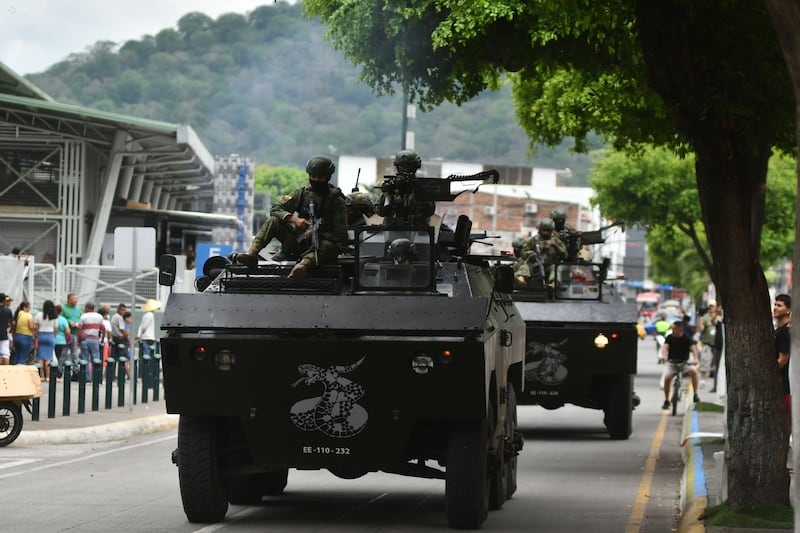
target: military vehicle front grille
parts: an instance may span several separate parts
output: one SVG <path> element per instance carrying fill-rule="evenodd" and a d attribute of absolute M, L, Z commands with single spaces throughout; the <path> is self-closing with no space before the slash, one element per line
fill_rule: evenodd
<path fill-rule="evenodd" d="M 340 280 L 335 278 L 311 278 L 299 279 L 279 277 L 267 277 L 249 276 L 247 277 L 233 277 L 220 279 L 221 290 L 225 293 L 241 293 L 245 294 L 262 293 L 291 293 L 336 294 L 340 293 Z"/>

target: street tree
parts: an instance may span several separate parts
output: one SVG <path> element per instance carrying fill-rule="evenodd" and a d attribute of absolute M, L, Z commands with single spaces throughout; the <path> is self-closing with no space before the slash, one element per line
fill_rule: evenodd
<path fill-rule="evenodd" d="M 646 143 L 694 153 L 698 194 L 711 257 L 711 274 L 726 310 L 726 362 L 729 373 L 728 416 L 728 504 L 734 511 L 765 504 L 788 504 L 789 481 L 785 466 L 788 447 L 789 424 L 772 346 L 772 326 L 766 280 L 759 260 L 768 161 L 775 147 L 791 150 L 796 146 L 794 100 L 790 76 L 766 7 L 762 0 L 625 0 L 616 2 L 575 0 L 528 1 L 522 0 L 305 0 L 306 10 L 328 24 L 330 40 L 361 68 L 361 78 L 378 91 L 390 92 L 399 87 L 421 106 L 434 106 L 446 100 L 463 103 L 485 89 L 498 87 L 506 73 L 511 72 L 517 117 L 533 143 L 554 144 L 566 136 L 574 136 L 578 150 L 591 130 L 607 136 L 616 148 L 625 148 Z M 789 40 L 797 47 L 797 34 Z"/>
<path fill-rule="evenodd" d="M 691 154 L 683 157 L 665 148 L 645 147 L 633 154 L 618 151 L 604 150 L 595 154 L 594 167 L 588 183 L 597 192 L 591 201 L 607 219 L 620 220 L 647 229 L 648 256 L 655 273 L 654 280 L 663 283 L 676 284 L 688 288 L 693 296 L 701 294 L 710 279 L 712 263 L 701 217 L 694 158 Z M 765 267 L 773 266 L 779 261 L 791 257 L 794 244 L 794 228 L 786 223 L 794 218 L 796 196 L 795 157 L 777 153 L 769 160 L 765 199 L 765 220 L 762 233 L 760 260 Z"/>

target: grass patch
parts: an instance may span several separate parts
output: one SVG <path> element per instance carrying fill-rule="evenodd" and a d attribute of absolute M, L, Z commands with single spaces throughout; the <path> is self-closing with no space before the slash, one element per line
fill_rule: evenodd
<path fill-rule="evenodd" d="M 793 529 L 793 509 L 789 506 L 763 506 L 744 511 L 730 512 L 727 502 L 720 505 L 707 507 L 704 514 L 706 526 L 718 526 L 776 529 Z"/>
<path fill-rule="evenodd" d="M 724 406 L 708 402 L 702 402 L 702 401 L 694 405 L 694 410 L 700 412 L 700 411 L 705 412 L 713 412 L 724 413 Z"/>

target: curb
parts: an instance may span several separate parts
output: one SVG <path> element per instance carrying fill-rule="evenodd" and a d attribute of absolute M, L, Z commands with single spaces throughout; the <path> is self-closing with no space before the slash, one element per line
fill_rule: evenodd
<path fill-rule="evenodd" d="M 58 444 L 93 443 L 125 439 L 135 435 L 147 434 L 177 427 L 179 415 L 165 414 L 135 419 L 123 422 L 116 422 L 82 428 L 46 430 L 23 431 L 15 442 L 16 445 Z"/>
<path fill-rule="evenodd" d="M 700 518 L 703 514 L 708 504 L 705 476 L 703 470 L 703 454 L 698 440 L 688 436 L 698 431 L 698 414 L 694 411 L 691 399 L 692 390 L 690 386 L 685 396 L 686 402 L 681 438 L 682 454 L 684 466 L 681 478 L 680 495 L 680 516 L 677 531 L 681 533 L 705 533 L 705 524 Z"/>

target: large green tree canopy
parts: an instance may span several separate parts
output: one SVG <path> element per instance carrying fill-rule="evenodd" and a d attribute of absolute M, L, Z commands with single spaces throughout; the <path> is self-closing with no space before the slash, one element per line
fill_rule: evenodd
<path fill-rule="evenodd" d="M 759 0 L 363 0 L 305 0 L 306 9 L 327 23 L 331 40 L 362 68 L 362 79 L 381 92 L 400 87 L 423 105 L 435 105 L 445 100 L 460 102 L 499 84 L 504 73 L 511 72 L 518 120 L 533 141 L 552 143 L 570 134 L 580 142 L 592 129 L 608 137 L 617 148 L 649 143 L 694 153 L 698 196 L 712 262 L 710 273 L 726 310 L 726 361 L 729 371 L 728 418 L 729 438 L 728 477 L 729 505 L 734 509 L 788 501 L 788 476 L 785 470 L 789 425 L 773 352 L 769 297 L 760 259 L 768 161 L 776 147 L 790 151 L 796 146 L 794 93 L 787 66 L 764 3 Z"/>

